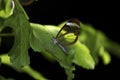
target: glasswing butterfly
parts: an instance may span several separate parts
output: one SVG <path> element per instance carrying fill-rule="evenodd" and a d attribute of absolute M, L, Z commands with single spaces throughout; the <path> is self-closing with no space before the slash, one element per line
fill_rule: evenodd
<path fill-rule="evenodd" d="M 53 42 L 55 45 L 59 45 L 60 48 L 66 53 L 67 53 L 67 48 L 66 50 L 65 46 L 73 44 L 78 40 L 78 36 L 80 31 L 80 21 L 78 19 L 74 18 L 70 19 L 69 19 L 59 31 L 56 36 L 56 37 L 53 38 Z"/>

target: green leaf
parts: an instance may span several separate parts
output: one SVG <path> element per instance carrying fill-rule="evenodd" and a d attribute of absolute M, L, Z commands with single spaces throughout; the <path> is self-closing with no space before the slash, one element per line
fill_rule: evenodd
<path fill-rule="evenodd" d="M 64 68 L 66 73 L 68 77 L 68 80 L 72 80 L 72 79 L 74 76 L 72 72 L 74 70 L 74 66 L 72 66 L 73 61 L 74 57 L 74 51 L 71 46 L 69 49 L 69 50 L 68 54 L 65 54 L 58 45 L 54 45 L 53 40 L 54 34 L 55 36 L 60 28 L 56 26 L 50 25 L 44 25 L 43 27 L 43 25 L 31 23 L 31 26 L 33 30 L 33 32 L 31 40 L 30 39 L 31 46 L 35 51 L 42 52 L 46 54 L 46 52 L 51 55 L 59 62 L 60 66 Z M 35 43 L 36 42 L 38 43 Z"/>
<path fill-rule="evenodd" d="M 9 53 L 9 54 L 11 61 L 16 68 L 20 68 L 24 66 L 29 64 L 30 62 L 28 53 L 29 43 L 30 27 L 30 23 L 29 25 L 28 18 L 27 19 L 26 15 L 23 10 L 20 4 L 15 0 L 15 4 L 16 6 L 14 11 L 14 15 L 10 16 L 9 18 L 5 20 L 4 25 L 5 26 L 10 26 L 12 29 L 13 27 L 13 29 L 15 33 L 15 41 L 13 46 Z"/>
<path fill-rule="evenodd" d="M 76 51 L 74 59 L 74 63 L 77 64 L 77 65 L 82 67 L 86 69 L 94 69 L 95 65 L 95 63 L 92 57 L 88 48 L 83 44 L 82 44 L 78 41 L 75 46 L 75 51 Z"/>
<path fill-rule="evenodd" d="M 46 36 L 47 32 L 45 32 L 45 29 L 43 25 L 31 23 L 31 27 L 33 28 L 33 33 L 31 33 L 30 40 L 30 44 L 33 50 L 36 51 L 40 52 L 44 50 L 44 47 L 40 46 L 43 45 L 44 41 L 42 41 L 42 37 Z M 41 40 L 37 39 L 40 37 L 41 35 Z M 40 34 L 38 35 L 34 34 L 36 33 Z M 45 38 L 45 40 L 46 40 L 46 39 Z M 38 38 L 37 38 L 37 37 L 38 37 Z"/>
<path fill-rule="evenodd" d="M 67 50 L 68 48 L 68 52 L 66 55 L 58 45 L 54 45 L 53 41 L 53 37 L 55 37 L 55 36 L 60 29 L 59 27 L 52 25 L 43 25 L 32 23 L 31 22 L 31 26 L 33 30 L 33 33 L 31 34 L 30 43 L 31 46 L 34 50 L 35 51 L 46 53 L 46 51 L 49 55 L 50 54 L 60 63 L 61 67 L 63 67 L 64 68 L 66 73 L 68 77 L 68 78 L 66 79 L 71 80 L 74 78 L 73 70 L 75 70 L 75 68 L 72 64 L 73 62 L 77 65 L 78 65 L 87 69 L 94 69 L 95 64 L 94 61 L 95 60 L 93 60 L 88 48 L 83 44 L 82 44 L 79 42 L 78 42 L 75 44 L 70 46 L 66 46 Z"/>
<path fill-rule="evenodd" d="M 33 37 L 31 38 L 32 40 L 31 41 L 34 41 L 34 43 L 32 42 L 30 43 L 32 43 L 31 46 L 35 51 L 42 52 L 47 52 L 49 53 L 52 54 L 50 53 L 51 52 L 57 57 L 59 58 L 59 56 L 63 57 L 61 56 L 65 55 L 58 46 L 53 44 L 53 39 L 52 41 L 53 37 L 52 33 L 49 33 L 51 32 L 47 29 L 50 28 L 52 29 L 50 30 L 54 29 L 52 30 L 57 30 L 53 28 L 57 28 L 53 26 L 48 26 L 50 27 L 46 26 L 42 26 L 38 24 L 31 23 L 31 26 L 33 30 Z M 58 54 L 55 54 L 57 50 L 62 54 L 56 55 Z M 38 42 L 36 43 L 35 44 L 36 41 Z M 48 52 L 48 51 L 50 50 L 50 52 Z"/>
<path fill-rule="evenodd" d="M 98 64 L 99 60 L 99 52 L 100 48 L 102 45 L 100 32 L 97 30 L 93 29 L 91 25 L 89 25 L 81 23 L 81 30 L 82 28 L 81 33 L 79 36 L 80 41 L 84 43 L 89 49 L 91 54 L 94 59 L 96 64 Z"/>
<path fill-rule="evenodd" d="M 33 33 L 31 33 L 30 38 L 30 44 L 31 48 L 35 51 L 40 52 L 44 51 L 44 48 L 40 45 L 44 42 L 38 39 L 38 38 L 33 35 Z M 43 54 L 44 57 L 49 60 L 54 61 L 55 61 L 54 57 L 50 54 L 46 52 L 40 54 Z M 31 27 L 33 27 L 34 29 L 33 28 L 33 32 L 38 30 L 39 32 L 39 25 L 40 26 L 42 27 L 40 28 L 44 30 L 44 26 L 39 24 L 40 25 L 37 24 L 32 24 L 31 22 Z M 40 31 L 41 32 L 40 36 L 41 35 L 45 36 L 43 35 L 47 33 L 43 31 L 44 32 Z M 34 28 L 34 27 L 34 26 L 38 26 L 38 27 Z M 35 31 L 35 29 L 36 29 L 36 30 Z"/>
<path fill-rule="evenodd" d="M 6 18 L 10 17 L 13 13 L 15 5 L 13 0 L 0 0 L 0 17 L 5 19 Z"/>
<path fill-rule="evenodd" d="M 106 49 L 110 52 L 112 52 L 110 53 L 120 59 L 120 43 L 112 41 L 113 40 L 108 39 L 104 39 L 104 45 Z M 113 48 L 113 46 L 114 46 L 114 47 Z"/>
<path fill-rule="evenodd" d="M 15 42 L 11 50 L 10 49 L 9 55 L 11 59 L 11 61 L 15 67 L 20 68 L 24 66 L 29 64 L 30 62 L 29 63 L 30 59 L 29 61 L 28 48 L 29 48 L 28 43 L 28 35 L 27 37 L 28 34 L 23 31 L 27 31 L 25 30 L 21 30 L 21 29 L 17 31 L 16 30 Z"/>
<path fill-rule="evenodd" d="M 101 47 L 100 51 L 100 55 L 102 59 L 104 64 L 106 65 L 110 63 L 111 59 L 111 57 L 109 53 L 107 53 L 109 52 L 105 50 L 104 47 Z"/>
<path fill-rule="evenodd" d="M 96 64 L 98 64 L 99 60 L 99 57 L 102 57 L 103 62 L 105 65 L 110 63 L 111 59 L 110 55 L 109 55 L 108 51 L 110 51 L 110 50 L 107 45 L 109 44 L 110 47 L 111 45 L 109 42 L 109 40 L 103 32 L 99 30 L 96 30 L 93 28 L 94 27 L 88 24 L 85 24 L 81 23 L 81 30 L 82 28 L 81 33 L 79 36 L 80 41 L 84 43 L 90 50 L 91 54 L 94 59 Z M 103 49 L 101 54 L 101 47 L 104 47 L 104 51 Z"/>

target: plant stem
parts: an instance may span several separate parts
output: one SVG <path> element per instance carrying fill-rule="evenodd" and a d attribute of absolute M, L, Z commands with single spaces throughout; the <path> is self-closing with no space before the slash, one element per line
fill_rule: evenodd
<path fill-rule="evenodd" d="M 14 33 L 0 33 L 0 37 L 5 37 L 10 36 L 14 36 Z"/>
<path fill-rule="evenodd" d="M 29 66 L 26 66 L 20 70 L 20 71 L 24 72 L 28 74 L 36 80 L 49 80 L 47 79 L 40 73 L 33 69 L 28 65 Z M 13 68 L 14 69 L 15 69 L 11 63 L 10 60 L 10 56 L 9 58 L 8 54 L 4 54 L 0 55 L 0 56 L 2 63 L 7 65 Z"/>

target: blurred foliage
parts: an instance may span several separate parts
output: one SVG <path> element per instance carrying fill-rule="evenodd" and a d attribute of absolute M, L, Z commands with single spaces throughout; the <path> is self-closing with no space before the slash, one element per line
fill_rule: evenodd
<path fill-rule="evenodd" d="M 15 80 L 12 78 L 7 78 L 7 79 L 2 76 L 0 76 L 0 80 Z"/>
<path fill-rule="evenodd" d="M 15 69 L 16 71 L 21 72 L 25 72 L 31 76 L 35 79 L 40 80 L 46 80 L 46 78 L 44 77 L 38 72 L 34 70 L 29 66 L 30 62 L 30 58 L 28 54 L 28 49 L 31 48 L 36 52 L 38 52 L 44 56 L 44 57 L 50 61 L 57 61 L 60 65 L 65 71 L 67 75 L 67 80 L 71 80 L 74 78 L 74 74 L 73 72 L 75 69 L 75 65 L 77 65 L 86 69 L 94 69 L 97 64 L 99 64 L 99 59 L 102 59 L 104 64 L 106 65 L 110 63 L 111 59 L 111 57 L 110 53 L 113 53 L 115 56 L 120 57 L 120 45 L 117 43 L 107 38 L 107 37 L 102 31 L 94 29 L 92 25 L 88 24 L 83 24 L 85 23 L 80 22 L 80 31 L 79 38 L 75 44 L 68 46 L 66 46 L 66 47 L 68 51 L 66 55 L 61 49 L 59 45 L 55 45 L 53 42 L 53 37 L 58 33 L 61 28 L 67 21 L 67 20 L 57 26 L 53 25 L 43 25 L 35 23 L 31 23 L 27 20 L 29 19 L 26 13 L 19 2 L 17 1 L 19 0 L 1 0 L 0 3 L 0 46 L 3 46 L 1 45 L 2 39 L 2 37 L 6 36 L 6 37 L 11 35 L 12 36 L 15 38 L 13 47 L 12 47 L 8 53 L 2 53 L 5 55 L 0 55 L 0 62 L 3 64 L 5 64 Z M 8 26 L 14 30 L 12 30 L 13 32 L 11 33 L 2 33 L 2 30 L 5 29 L 6 26 Z M 0 79 L 3 80 L 8 80 L 1 76 L 0 75 Z M 64 39 L 68 40 L 68 38 L 66 36 Z M 74 62 L 74 66 L 73 64 Z"/>

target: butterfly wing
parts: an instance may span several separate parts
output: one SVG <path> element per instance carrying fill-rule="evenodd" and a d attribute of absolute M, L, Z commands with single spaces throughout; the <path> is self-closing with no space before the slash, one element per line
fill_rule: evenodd
<path fill-rule="evenodd" d="M 55 37 L 58 43 L 64 45 L 74 44 L 77 40 L 78 39 L 78 35 L 80 30 L 80 21 L 78 19 L 74 18 L 74 19 L 67 20 L 69 21 L 67 22 L 66 23 L 60 30 L 56 36 L 57 37 Z"/>

